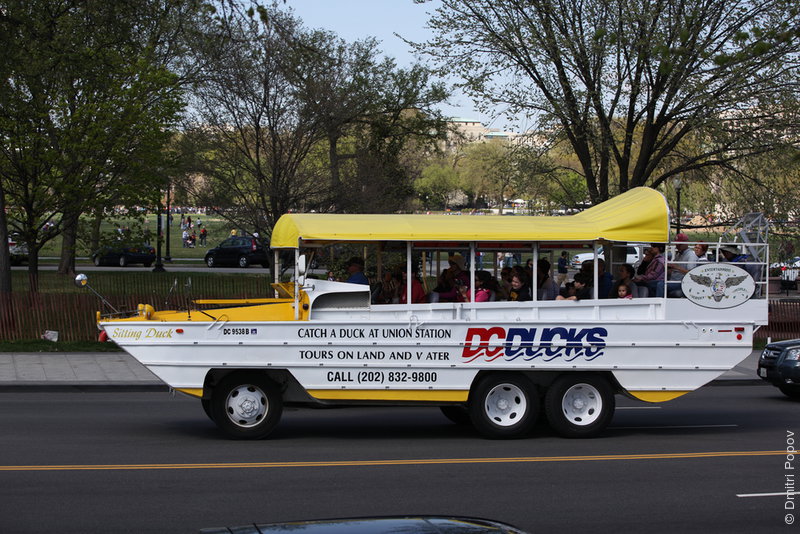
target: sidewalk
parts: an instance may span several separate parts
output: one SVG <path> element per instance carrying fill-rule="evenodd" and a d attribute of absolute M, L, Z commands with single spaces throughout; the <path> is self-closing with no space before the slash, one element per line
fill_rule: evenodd
<path fill-rule="evenodd" d="M 168 387 L 126 352 L 79 353 L 10 353 L 0 352 L 0 391 L 11 388 L 32 387 L 67 388 L 71 387 L 84 388 L 118 388 L 130 390 L 163 389 Z M 757 362 L 761 351 L 754 351 L 745 360 L 713 382 L 714 385 L 755 384 L 764 383 L 756 376 Z"/>

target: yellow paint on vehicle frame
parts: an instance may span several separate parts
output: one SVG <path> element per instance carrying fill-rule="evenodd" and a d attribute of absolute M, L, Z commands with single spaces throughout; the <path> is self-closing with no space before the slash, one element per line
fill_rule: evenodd
<path fill-rule="evenodd" d="M 469 391 L 464 390 L 364 390 L 307 390 L 308 394 L 319 400 L 354 400 L 377 401 L 442 402 L 467 402 Z"/>
<path fill-rule="evenodd" d="M 203 388 L 176 388 L 175 390 L 182 393 L 186 394 L 186 395 L 198 398 L 203 398 Z"/>
<path fill-rule="evenodd" d="M 688 393 L 689 391 L 630 391 L 627 392 L 632 396 L 642 401 L 654 403 L 669 401 Z"/>

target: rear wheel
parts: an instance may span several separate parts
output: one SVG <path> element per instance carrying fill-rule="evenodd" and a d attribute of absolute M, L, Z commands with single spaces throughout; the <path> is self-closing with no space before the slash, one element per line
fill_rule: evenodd
<path fill-rule="evenodd" d="M 800 399 L 800 385 L 782 385 L 778 386 L 781 392 L 788 397 L 795 399 Z"/>
<path fill-rule="evenodd" d="M 469 412 L 472 423 L 483 436 L 493 439 L 503 439 L 518 438 L 530 432 L 539 416 L 540 402 L 534 386 L 523 374 L 499 373 L 484 377 L 474 388 L 470 396 Z"/>
<path fill-rule="evenodd" d="M 607 380 L 601 376 L 567 373 L 558 378 L 549 388 L 545 396 L 545 410 L 549 424 L 561 437 L 574 438 L 583 438 L 592 437 L 598 434 L 607 427 L 613 416 L 615 408 L 615 401 L 613 391 Z"/>
<path fill-rule="evenodd" d="M 121 255 L 119 259 L 119 266 L 122 267 L 127 267 L 128 263 L 128 259 L 125 255 Z"/>
<path fill-rule="evenodd" d="M 245 268 L 249 267 L 250 263 L 248 257 L 243 255 L 239 257 L 238 262 L 238 266 L 241 268 Z"/>
<path fill-rule="evenodd" d="M 210 403 L 210 417 L 227 436 L 233 439 L 262 439 L 270 434 L 279 421 L 282 413 L 282 400 L 278 385 L 261 374 L 242 372 L 237 372 L 227 376 L 214 388 Z"/>

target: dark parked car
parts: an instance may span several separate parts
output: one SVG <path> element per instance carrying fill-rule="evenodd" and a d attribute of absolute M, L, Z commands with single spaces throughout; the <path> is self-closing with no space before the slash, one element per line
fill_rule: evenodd
<path fill-rule="evenodd" d="M 385 517 L 342 519 L 262 524 L 254 524 L 231 527 L 208 528 L 200 530 L 201 534 L 276 534 L 290 532 L 296 534 L 525 534 L 525 532 L 511 525 L 491 520 L 462 517 L 436 516 L 412 516 L 408 517 Z"/>
<path fill-rule="evenodd" d="M 8 243 L 11 265 L 18 265 L 28 262 L 28 257 L 29 253 L 27 245 L 18 241 L 17 238 L 8 237 Z"/>
<path fill-rule="evenodd" d="M 800 399 L 800 339 L 774 342 L 767 345 L 763 351 L 759 359 L 757 372 L 760 377 L 778 388 L 786 395 L 792 398 Z"/>
<path fill-rule="evenodd" d="M 241 268 L 245 268 L 252 264 L 259 264 L 265 267 L 269 267 L 269 262 L 268 253 L 255 237 L 249 236 L 231 236 L 223 241 L 216 247 L 208 251 L 205 256 L 205 262 L 209 267 L 226 266 L 237 266 Z"/>
<path fill-rule="evenodd" d="M 102 247 L 92 255 L 92 260 L 95 266 L 112 265 L 117 265 L 121 267 L 125 267 L 132 264 L 142 264 L 146 267 L 150 267 L 155 260 L 156 256 L 155 250 L 152 246 L 145 244 L 125 245 L 127 244 L 115 244 Z"/>

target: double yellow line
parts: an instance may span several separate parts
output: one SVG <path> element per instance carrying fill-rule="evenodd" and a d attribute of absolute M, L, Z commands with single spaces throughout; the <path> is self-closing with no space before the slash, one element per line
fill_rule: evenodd
<path fill-rule="evenodd" d="M 0 472 L 21 471 L 47 471 L 130 470 L 199 469 L 254 469 L 277 468 L 340 467 L 412 466 L 433 465 L 528 463 L 592 461 L 646 460 L 771 456 L 786 455 L 785 449 L 776 451 L 730 451 L 708 452 L 611 455 L 565 456 L 514 457 L 502 458 L 466 458 L 370 460 L 274 462 L 168 464 L 108 464 L 86 465 L 34 465 L 0 466 Z"/>

